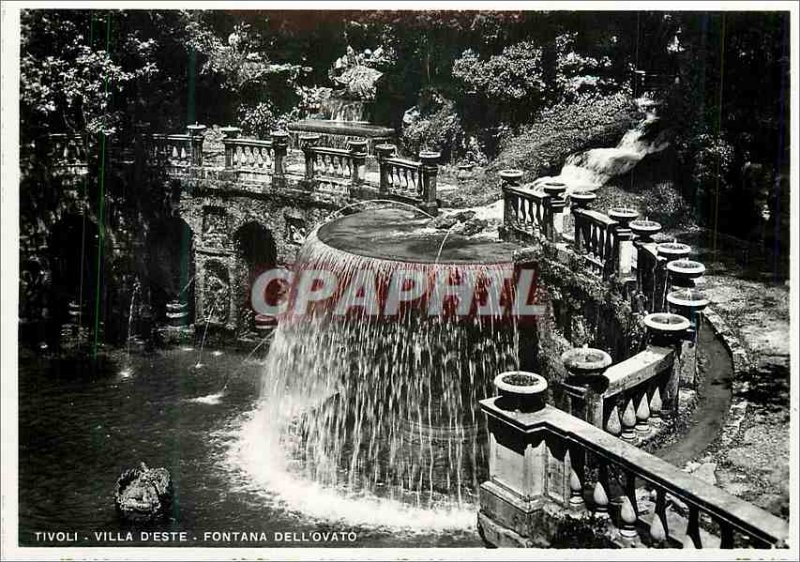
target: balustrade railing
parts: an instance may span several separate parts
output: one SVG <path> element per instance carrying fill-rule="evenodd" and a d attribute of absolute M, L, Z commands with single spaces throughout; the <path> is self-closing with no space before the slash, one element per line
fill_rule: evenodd
<path fill-rule="evenodd" d="M 202 152 L 195 153 L 192 136 L 188 134 L 155 134 L 150 135 L 147 147 L 147 155 L 149 163 L 166 167 L 168 175 L 186 175 L 189 171 L 190 167 L 202 165 Z M 197 161 L 198 156 L 200 161 Z"/>
<path fill-rule="evenodd" d="M 547 228 L 546 222 L 547 216 L 546 202 L 549 196 L 545 194 L 532 191 L 523 187 L 510 186 L 503 186 L 504 208 L 504 215 L 506 225 L 520 234 L 530 237 L 534 237 L 539 235 L 546 236 Z"/>
<path fill-rule="evenodd" d="M 436 163 L 441 154 L 434 152 L 420 152 L 418 161 L 394 157 L 397 148 L 393 145 L 383 144 L 376 145 L 374 150 L 378 158 L 380 180 L 379 181 L 379 194 L 383 196 L 389 196 L 416 203 L 420 203 L 431 211 L 435 211 L 436 207 L 437 181 L 438 167 Z"/>
<path fill-rule="evenodd" d="M 305 156 L 305 180 L 313 190 L 344 196 L 349 196 L 354 190 L 359 188 L 363 180 L 361 173 L 367 154 L 352 150 L 321 147 L 315 146 L 308 138 L 303 148 Z"/>
<path fill-rule="evenodd" d="M 254 173 L 271 175 L 274 170 L 274 149 L 271 141 L 250 139 L 223 139 L 225 154 L 225 168 Z"/>
<path fill-rule="evenodd" d="M 56 134 L 51 134 L 48 138 L 48 155 L 51 160 L 51 166 L 54 173 L 60 175 L 74 174 L 75 175 L 86 175 L 88 168 L 88 158 L 87 139 L 78 135 Z"/>
<path fill-rule="evenodd" d="M 618 244 L 615 229 L 617 222 L 602 213 L 587 209 L 574 209 L 573 214 L 575 226 L 574 247 L 577 252 L 583 255 L 592 272 L 605 277 L 617 270 Z"/>
<path fill-rule="evenodd" d="M 581 513 L 606 522 L 606 538 L 615 545 L 632 547 L 715 548 L 751 547 L 768 548 L 784 546 L 790 531 L 786 522 L 755 506 L 705 482 L 593 425 L 549 405 L 532 412 L 509 411 L 500 397 L 481 400 L 481 408 L 488 416 L 490 437 L 490 479 L 481 485 L 479 525 L 486 540 L 500 546 L 513 544 L 511 537 L 518 536 L 517 545 L 548 531 L 546 526 L 534 524 L 532 514 L 538 511 L 550 515 L 560 510 L 578 517 Z"/>

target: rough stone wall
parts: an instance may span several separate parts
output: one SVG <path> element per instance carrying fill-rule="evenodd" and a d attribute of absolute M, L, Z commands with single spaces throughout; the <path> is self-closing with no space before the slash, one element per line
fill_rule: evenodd
<path fill-rule="evenodd" d="M 538 338 L 537 361 L 537 370 L 552 383 L 563 380 L 567 374 L 560 360 L 561 354 L 569 349 L 586 345 L 604 350 L 609 353 L 615 363 L 626 359 L 641 350 L 644 342 L 644 330 L 641 320 L 641 315 L 634 312 L 629 301 L 619 284 L 602 280 L 588 273 L 581 257 L 552 243 L 541 241 L 515 255 L 515 262 L 519 264 L 536 264 L 539 297 L 547 307 L 547 314 L 537 321 Z"/>

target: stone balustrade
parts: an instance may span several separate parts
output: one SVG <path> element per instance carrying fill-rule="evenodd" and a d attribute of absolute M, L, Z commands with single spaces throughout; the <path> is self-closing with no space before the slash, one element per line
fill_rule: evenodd
<path fill-rule="evenodd" d="M 84 176 L 88 171 L 88 159 L 86 139 L 77 135 L 53 134 L 49 136 L 48 152 L 48 156 L 51 160 L 51 168 L 54 174 L 59 175 L 73 175 Z"/>
<path fill-rule="evenodd" d="M 680 364 L 682 339 L 689 322 L 682 318 L 684 323 L 669 332 L 669 336 L 659 333 L 644 350 L 625 360 L 605 368 L 611 361 L 598 365 L 592 373 L 587 370 L 588 361 L 584 358 L 592 354 L 606 354 L 599 350 L 579 348 L 565 353 L 561 358 L 571 376 L 558 384 L 561 395 L 562 409 L 630 443 L 637 443 L 646 440 L 657 432 L 665 418 L 669 418 L 677 411 L 678 383 L 680 376 Z"/>
<path fill-rule="evenodd" d="M 598 540 L 611 547 L 723 548 L 745 547 L 768 548 L 784 546 L 789 534 L 788 523 L 755 506 L 705 482 L 579 418 L 543 403 L 542 392 L 537 396 L 531 394 L 531 408 L 502 396 L 481 401 L 479 405 L 488 418 L 489 440 L 489 480 L 481 485 L 478 524 L 481 535 L 491 546 L 565 546 L 552 543 L 555 537 L 564 536 L 562 525 L 571 520 L 570 534 L 575 534 L 575 525 L 596 530 Z"/>
<path fill-rule="evenodd" d="M 415 203 L 419 203 L 430 212 L 435 212 L 437 206 L 436 201 L 438 169 L 437 162 L 441 154 L 437 152 L 420 152 L 418 161 L 395 157 L 396 149 L 393 145 L 383 144 L 375 146 L 379 167 L 379 195 L 384 196 L 389 196 Z"/>
<path fill-rule="evenodd" d="M 248 139 L 239 137 L 240 130 L 236 127 L 222 127 L 224 154 L 224 166 L 213 157 L 204 162 L 205 126 L 200 124 L 189 125 L 185 134 L 148 133 L 149 124 L 141 123 L 135 125 L 135 147 L 132 160 L 154 168 L 163 169 L 168 177 L 220 179 L 226 187 L 237 180 L 246 183 L 248 191 L 258 191 L 264 183 L 274 188 L 299 190 L 319 194 L 325 198 L 334 197 L 369 199 L 387 197 L 414 204 L 434 215 L 438 210 L 437 189 L 439 153 L 422 151 L 415 160 L 396 157 L 395 145 L 379 144 L 373 146 L 380 172 L 378 181 L 366 175 L 367 140 L 356 138 L 349 141 L 347 148 L 320 147 L 321 135 L 316 133 L 299 135 L 297 142 L 304 156 L 304 169 L 300 171 L 288 168 L 289 133 L 281 131 L 272 132 L 269 139 Z M 47 144 L 57 165 L 66 170 L 79 164 L 84 170 L 71 175 L 85 174 L 88 160 L 80 138 L 61 135 L 49 135 Z"/>
<path fill-rule="evenodd" d="M 168 175 L 182 176 L 188 174 L 191 167 L 202 165 L 202 140 L 197 141 L 190 134 L 152 134 L 148 139 L 146 151 L 148 162 L 152 165 L 165 166 Z M 194 147 L 199 142 L 200 148 L 199 154 L 195 152 Z M 199 162 L 195 159 L 199 157 Z"/>
<path fill-rule="evenodd" d="M 629 263 L 625 265 L 621 259 L 622 255 L 619 251 L 619 240 L 616 230 L 617 222 L 600 212 L 588 209 L 577 209 L 572 212 L 575 223 L 574 250 L 583 256 L 590 270 L 601 276 L 606 277 L 613 273 L 629 271 Z"/>
<path fill-rule="evenodd" d="M 301 137 L 302 147 L 305 158 L 305 179 L 306 185 L 309 189 L 337 195 L 349 196 L 356 193 L 363 181 L 363 171 L 366 155 L 361 144 L 352 143 L 349 149 L 330 148 L 317 146 L 319 135 L 309 135 Z"/>
<path fill-rule="evenodd" d="M 237 131 L 229 129 L 223 141 L 225 156 L 225 169 L 237 173 L 237 179 L 252 181 L 271 181 L 273 187 L 281 187 L 285 185 L 286 170 L 285 161 L 288 150 L 288 134 L 280 132 L 272 132 L 270 140 L 244 139 L 234 137 Z"/>
<path fill-rule="evenodd" d="M 544 192 L 538 192 L 528 187 L 522 186 L 519 181 L 522 176 L 522 172 L 517 170 L 505 170 L 500 172 L 502 183 L 503 202 L 504 208 L 504 226 L 514 237 L 529 240 L 541 236 L 551 240 L 555 230 L 551 225 L 548 201 L 552 197 Z"/>

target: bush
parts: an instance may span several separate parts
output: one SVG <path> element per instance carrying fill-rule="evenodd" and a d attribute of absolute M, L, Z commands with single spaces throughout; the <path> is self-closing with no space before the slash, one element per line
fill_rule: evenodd
<path fill-rule="evenodd" d="M 464 132 L 453 102 L 434 92 L 422 92 L 419 105 L 407 111 L 404 120 L 402 132 L 401 143 L 403 150 L 410 155 L 415 155 L 422 150 L 441 151 L 443 160 L 449 160 L 462 152 L 464 141 Z"/>
<path fill-rule="evenodd" d="M 528 172 L 529 179 L 558 173 L 566 157 L 573 153 L 595 147 L 612 145 L 643 116 L 625 92 L 607 96 L 579 95 L 571 102 L 563 102 L 544 111 L 534 123 L 518 134 L 507 138 L 501 145 L 501 152 L 489 169 L 495 171 L 510 168 L 517 168 Z"/>

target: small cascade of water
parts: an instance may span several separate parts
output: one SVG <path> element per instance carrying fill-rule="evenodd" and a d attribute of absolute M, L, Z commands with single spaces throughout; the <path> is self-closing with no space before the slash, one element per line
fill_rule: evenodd
<path fill-rule="evenodd" d="M 322 101 L 320 105 L 321 113 L 325 119 L 337 121 L 362 122 L 368 121 L 369 113 L 369 103 L 361 100 L 350 100 L 342 98 L 334 93 L 332 96 Z"/>
<path fill-rule="evenodd" d="M 129 307 L 129 313 L 127 326 L 126 343 L 126 364 L 120 374 L 123 378 L 127 378 L 132 374 L 131 359 L 131 343 L 133 339 L 133 327 L 135 312 L 136 299 L 141 290 L 141 284 L 138 278 L 134 281 Z"/>
<path fill-rule="evenodd" d="M 196 364 L 195 365 L 195 369 L 199 369 L 203 367 L 202 359 L 204 347 L 210 321 L 215 311 L 217 303 L 217 299 L 216 298 L 212 305 L 209 313 L 206 318 L 203 334 Z"/>
<path fill-rule="evenodd" d="M 558 176 L 538 178 L 534 184 L 534 188 L 541 186 L 544 182 L 553 181 L 562 182 L 568 186 L 568 193 L 574 190 L 597 190 L 612 178 L 630 172 L 645 156 L 665 150 L 669 143 L 660 135 L 653 139 L 646 138 L 649 128 L 659 120 L 654 104 L 647 97 L 637 100 L 637 105 L 645 111 L 645 118 L 634 127 L 626 132 L 615 148 L 598 148 L 572 154 L 566 160 Z"/>
<path fill-rule="evenodd" d="M 261 437 L 273 456 L 281 450 L 283 462 L 253 469 L 257 471 L 280 470 L 313 484 L 314 489 L 333 491 L 343 496 L 380 498 L 422 508 L 472 505 L 476 499 L 479 484 L 487 475 L 485 423 L 478 409 L 478 401 L 491 395 L 491 383 L 496 373 L 517 368 L 518 332 L 514 321 L 489 317 L 430 316 L 413 307 L 389 318 L 366 314 L 361 307 L 344 316 L 321 306 L 301 316 L 283 319 L 278 325 L 266 362 L 262 394 Z M 334 248 L 311 236 L 299 254 L 295 268 L 334 271 L 341 280 L 370 269 L 378 279 L 388 279 L 399 267 L 420 270 L 426 278 L 444 272 L 464 278 L 469 276 L 506 275 L 512 264 L 461 264 L 411 263 L 360 256 Z M 274 474 L 266 478 L 259 474 L 256 480 L 282 480 Z"/>

